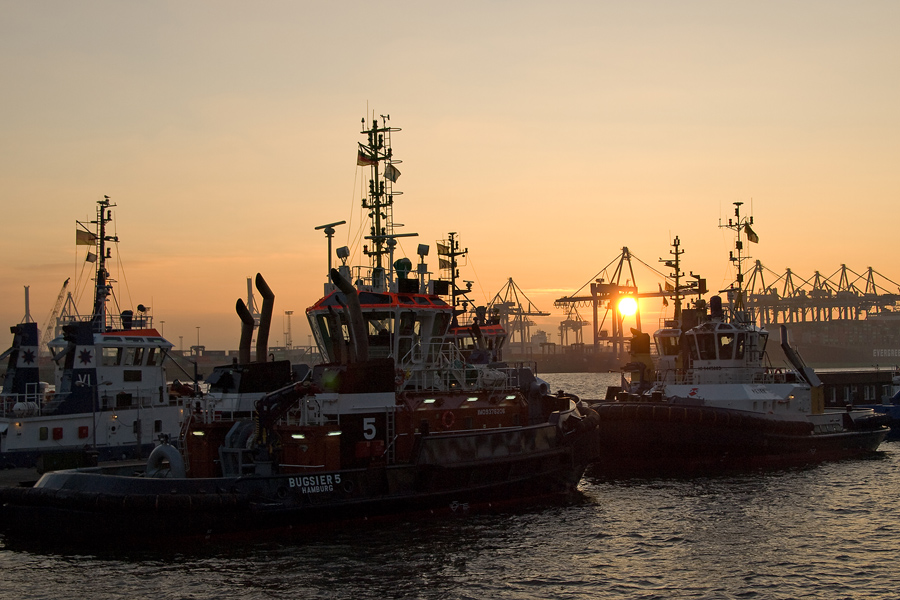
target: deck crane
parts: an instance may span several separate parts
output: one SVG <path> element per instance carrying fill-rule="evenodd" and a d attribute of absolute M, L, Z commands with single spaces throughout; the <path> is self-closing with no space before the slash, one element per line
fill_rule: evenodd
<path fill-rule="evenodd" d="M 59 293 L 54 306 L 42 330 L 42 335 L 40 341 L 41 353 L 50 353 L 48 345 L 53 338 L 51 336 L 56 324 L 56 321 L 63 303 L 65 299 L 67 287 L 71 278 L 67 278 L 64 282 Z"/>

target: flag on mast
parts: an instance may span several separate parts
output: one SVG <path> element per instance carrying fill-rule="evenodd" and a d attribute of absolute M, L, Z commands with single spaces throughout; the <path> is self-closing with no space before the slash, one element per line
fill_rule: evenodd
<path fill-rule="evenodd" d="M 746 234 L 749 241 L 753 243 L 759 243 L 759 238 L 757 234 L 752 230 L 749 223 L 745 223 L 744 230 Z"/>
<path fill-rule="evenodd" d="M 76 229 L 76 245 L 94 245 L 96 242 L 96 235 L 92 232 L 80 229 Z"/>
<path fill-rule="evenodd" d="M 402 174 L 398 169 L 391 164 L 387 164 L 385 167 L 384 176 L 392 182 L 396 182 L 398 177 Z"/>
<path fill-rule="evenodd" d="M 357 162 L 357 166 L 370 166 L 376 164 L 377 160 L 376 158 L 369 154 L 361 144 L 359 144 Z"/>

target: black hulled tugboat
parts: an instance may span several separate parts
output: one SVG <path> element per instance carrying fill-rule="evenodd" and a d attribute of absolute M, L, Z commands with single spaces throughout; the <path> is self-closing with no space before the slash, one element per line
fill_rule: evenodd
<path fill-rule="evenodd" d="M 632 344 L 633 361 L 626 367 L 622 386 L 610 400 L 592 405 L 602 419 L 598 431 L 599 457 L 590 472 L 615 476 L 689 474 L 799 465 L 860 456 L 875 451 L 888 433 L 885 417 L 865 408 L 826 409 L 822 383 L 812 369 L 806 366 L 788 342 L 785 327 L 781 327 L 781 346 L 791 365 L 784 367 L 772 366 L 766 351 L 770 333 L 757 325 L 742 303 L 741 262 L 746 259 L 741 236 L 757 242 L 750 220 L 740 217 L 740 203 L 736 203 L 735 219 L 726 224 L 738 237 L 732 259 L 738 266 L 737 284 L 727 292 L 729 301 L 726 306 L 717 295 L 710 300 L 709 313 L 701 306 L 680 312 L 680 298 L 676 298 L 676 321 L 654 334 L 659 356 L 655 368 L 650 360 L 650 336 L 636 331 Z"/>
<path fill-rule="evenodd" d="M 0 490 L 0 523 L 7 536 L 44 536 L 59 540 L 159 540 L 293 530 L 326 522 L 418 513 L 457 512 L 569 493 L 576 488 L 596 443 L 597 414 L 567 395 L 545 396 L 531 369 L 499 362 L 504 335 L 489 319 L 465 324 L 446 298 L 456 281 L 430 280 L 423 261 L 428 247 L 419 246 L 420 268 L 413 274 L 407 261 L 393 259 L 396 239 L 391 218 L 398 169 L 390 145 L 391 128 L 383 120 L 363 127 L 368 143 L 360 144 L 358 163 L 371 167 L 370 191 L 363 203 L 373 217 L 367 266 L 347 267 L 347 251 L 338 248 L 341 267 L 331 270 L 324 297 L 307 310 L 308 320 L 326 362 L 305 370 L 265 361 L 265 335 L 274 295 L 265 291 L 256 361 L 249 361 L 253 319 L 238 307 L 243 324 L 240 364 L 217 367 L 209 395 L 197 399 L 180 448 L 165 443 L 153 451 L 146 469 L 125 473 L 120 469 L 79 469 L 46 474 L 32 489 Z M 258 277 L 260 291 L 268 286 Z"/>

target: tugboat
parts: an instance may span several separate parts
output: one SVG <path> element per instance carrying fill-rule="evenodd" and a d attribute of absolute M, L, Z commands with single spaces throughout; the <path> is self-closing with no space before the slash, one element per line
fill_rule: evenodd
<path fill-rule="evenodd" d="M 111 254 L 110 242 L 118 242 L 118 238 L 108 234 L 114 205 L 106 195 L 98 204 L 93 231 L 85 224 L 77 223 L 76 244 L 89 246 L 86 260 L 96 264 L 93 306 L 88 315 L 69 314 L 61 318 L 61 335 L 48 344 L 56 365 L 55 390 L 50 394 L 47 384 L 40 381 L 38 365 L 39 349 L 38 327 L 34 322 L 12 326 L 13 345 L 7 352 L 8 362 L 0 403 L 0 467 L 37 467 L 41 471 L 111 459 L 145 457 L 152 450 L 159 435 L 177 436 L 181 429 L 183 409 L 168 398 L 163 360 L 172 346 L 152 325 L 152 317 L 142 304 L 136 310 L 110 311 L 108 305 L 115 292 L 106 266 Z"/>
<path fill-rule="evenodd" d="M 256 279 L 264 300 L 255 362 L 249 360 L 253 320 L 237 302 L 242 324 L 241 363 L 219 367 L 213 375 L 209 395 L 195 402 L 180 451 L 175 445 L 160 444 L 140 472 L 100 468 L 85 468 L 45 474 L 33 488 L 0 490 L 0 527 L 8 539 L 24 538 L 111 543 L 127 540 L 164 541 L 296 531 L 330 522 L 419 514 L 459 514 L 495 506 L 569 494 L 577 487 L 596 443 L 597 415 L 570 395 L 546 395 L 531 369 L 501 362 L 488 351 L 476 361 L 458 341 L 492 323 L 461 324 L 453 305 L 444 300 L 456 281 L 430 280 L 424 261 L 428 246 L 419 246 L 420 265 L 414 277 L 404 260 L 393 261 L 396 238 L 391 219 L 397 170 L 390 144 L 391 129 L 383 120 L 362 129 L 368 143 L 360 145 L 358 163 L 372 167 L 369 194 L 362 204 L 372 212 L 370 265 L 351 269 L 346 263 L 347 249 L 336 250 L 344 264 L 331 270 L 324 297 L 306 311 L 318 348 L 329 361 L 306 370 L 266 361 L 265 331 L 274 298 L 260 276 Z"/>
<path fill-rule="evenodd" d="M 739 201 L 733 218 L 725 226 L 736 232 L 736 251 L 730 255 L 738 270 L 736 285 L 728 291 L 729 305 L 724 307 L 719 295 L 710 299 L 708 316 L 703 305 L 679 314 L 680 302 L 676 299 L 676 321 L 654 333 L 659 358 L 655 370 L 650 359 L 649 335 L 633 330 L 632 362 L 625 366 L 622 388 L 613 388 L 606 401 L 591 405 L 600 415 L 598 460 L 591 468 L 591 473 L 618 476 L 643 475 L 679 475 L 773 467 L 784 467 L 860 456 L 875 451 L 888 433 L 886 418 L 864 408 L 827 409 L 820 379 L 790 346 L 785 327 L 781 327 L 781 346 L 792 367 L 773 368 L 766 354 L 769 332 L 755 325 L 752 316 L 743 308 L 741 264 L 745 258 L 741 234 L 753 243 L 759 239 L 750 227 L 752 219 L 741 218 Z"/>

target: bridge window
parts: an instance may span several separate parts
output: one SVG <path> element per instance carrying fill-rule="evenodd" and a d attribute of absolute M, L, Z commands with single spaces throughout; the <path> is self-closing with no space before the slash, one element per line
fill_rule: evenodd
<path fill-rule="evenodd" d="M 366 320 L 370 357 L 386 357 L 390 356 L 392 350 L 391 345 L 391 332 L 393 321 L 390 312 L 375 312 L 363 314 Z"/>
<path fill-rule="evenodd" d="M 718 333 L 718 355 L 721 360 L 732 360 L 734 357 L 735 337 L 733 333 Z"/>
<path fill-rule="evenodd" d="M 716 360 L 716 341 L 713 333 L 702 333 L 696 335 L 699 357 L 700 360 Z"/>
<path fill-rule="evenodd" d="M 136 347 L 129 347 L 124 349 L 124 362 L 121 364 L 128 366 L 133 366 L 134 364 L 135 355 Z"/>
<path fill-rule="evenodd" d="M 679 338 L 674 336 L 666 335 L 666 336 L 657 336 L 657 344 L 660 355 L 667 356 L 677 356 L 679 352 Z"/>
<path fill-rule="evenodd" d="M 112 347 L 102 347 L 102 366 L 117 366 L 120 364 L 122 356 L 122 348 Z"/>
<path fill-rule="evenodd" d="M 746 337 L 744 333 L 738 333 L 736 340 L 735 354 L 734 359 L 743 359 L 744 355 L 745 343 L 745 339 Z"/>

